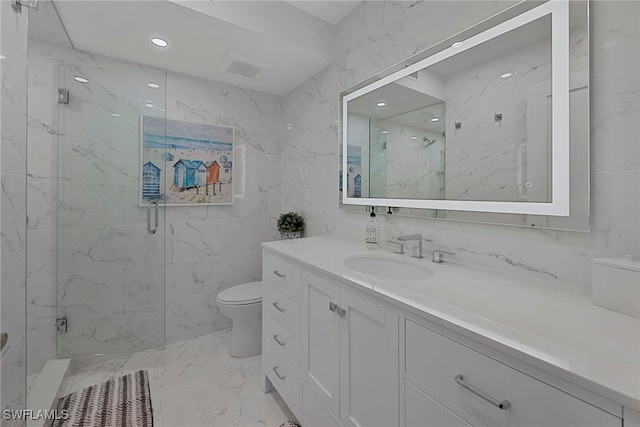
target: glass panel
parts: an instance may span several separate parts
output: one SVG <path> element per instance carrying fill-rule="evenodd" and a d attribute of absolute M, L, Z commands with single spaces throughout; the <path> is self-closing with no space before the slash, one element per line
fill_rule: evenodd
<path fill-rule="evenodd" d="M 27 173 L 25 161 L 27 134 L 27 40 L 28 22 L 26 13 L 20 14 L 13 10 L 11 2 L 0 1 L 0 49 L 2 54 L 0 58 L 0 126 L 2 158 L 0 180 L 2 192 L 1 250 L 0 323 L 0 410 L 2 414 L 0 426 L 26 426 L 25 421 L 6 419 L 5 410 L 22 410 L 26 408 L 27 394 L 26 347 L 28 326 L 25 321 L 26 301 L 26 207 Z"/>
<path fill-rule="evenodd" d="M 148 72 L 141 70 L 121 70 L 86 67 L 60 67 L 60 88 L 69 89 L 69 103 L 59 105 L 60 134 L 58 158 L 59 177 L 58 192 L 58 274 L 57 283 L 58 319 L 66 322 L 66 332 L 57 336 L 57 356 L 88 354 L 130 352 L 164 346 L 165 248 L 166 241 L 164 208 L 158 207 L 157 231 L 151 235 L 148 227 L 155 228 L 156 208 L 148 212 L 148 202 L 141 203 L 141 194 L 163 194 L 165 186 L 163 165 L 151 165 L 141 154 L 141 116 L 153 116 L 165 120 L 166 76 L 165 72 Z M 156 132 L 156 150 L 163 150 L 164 131 Z"/>

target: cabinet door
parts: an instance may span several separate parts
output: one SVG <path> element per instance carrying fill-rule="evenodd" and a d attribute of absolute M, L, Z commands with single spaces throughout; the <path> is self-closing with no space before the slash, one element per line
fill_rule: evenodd
<path fill-rule="evenodd" d="M 340 319 L 336 313 L 330 309 L 330 304 L 337 304 L 339 299 L 339 288 L 327 281 L 304 271 L 303 304 L 302 338 L 303 346 L 303 380 L 321 402 L 338 418 L 339 412 L 339 323 Z"/>
<path fill-rule="evenodd" d="M 398 394 L 399 384 L 398 349 L 398 315 L 389 311 L 378 305 L 344 290 L 340 292 L 340 305 L 344 310 L 341 321 L 340 388 L 340 419 L 345 426 L 395 426 L 399 425 Z"/>

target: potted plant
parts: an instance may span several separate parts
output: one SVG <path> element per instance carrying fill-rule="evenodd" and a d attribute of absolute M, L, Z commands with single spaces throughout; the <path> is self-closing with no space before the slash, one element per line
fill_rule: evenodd
<path fill-rule="evenodd" d="M 277 221 L 277 226 L 278 230 L 281 234 L 281 240 L 293 239 L 300 238 L 305 226 L 304 220 L 298 213 L 294 212 L 288 212 L 280 215 Z"/>

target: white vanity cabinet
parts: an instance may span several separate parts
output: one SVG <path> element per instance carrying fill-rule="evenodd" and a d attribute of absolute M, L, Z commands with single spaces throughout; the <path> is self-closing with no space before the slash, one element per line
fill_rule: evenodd
<path fill-rule="evenodd" d="M 328 268 L 314 265 L 309 255 L 300 262 L 294 253 L 282 255 L 274 248 L 264 251 L 263 270 L 265 292 L 263 302 L 263 364 L 267 390 L 272 384 L 304 427 L 363 427 L 376 426 L 429 427 L 470 426 L 505 427 L 528 426 L 545 427 L 621 427 L 626 424 L 640 426 L 640 414 L 629 412 L 606 394 L 580 386 L 563 377 L 479 341 L 462 331 L 452 329 L 437 316 L 416 310 L 364 286 L 348 282 Z"/>
<path fill-rule="evenodd" d="M 323 425 L 364 426 L 398 426 L 398 315 L 373 302 L 352 293 L 324 278 L 309 272 L 303 272 L 302 318 L 302 339 L 303 353 L 302 372 L 303 390 L 302 417 L 309 426 Z"/>
<path fill-rule="evenodd" d="M 300 342 L 299 338 L 300 318 L 300 299 L 302 283 L 302 271 L 300 267 L 271 254 L 263 253 L 263 311 L 262 315 L 263 323 L 263 370 L 270 383 L 265 384 L 265 392 L 273 384 L 294 414 L 299 414 L 301 395 L 300 367 Z"/>

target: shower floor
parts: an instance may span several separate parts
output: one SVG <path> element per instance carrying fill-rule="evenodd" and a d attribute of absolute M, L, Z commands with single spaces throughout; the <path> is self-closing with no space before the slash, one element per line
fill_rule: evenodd
<path fill-rule="evenodd" d="M 149 372 L 149 377 L 155 426 L 168 427 L 194 427 L 227 426 L 231 427 L 258 426 L 278 426 L 288 419 L 294 419 L 276 392 L 264 393 L 261 388 L 262 375 L 261 356 L 238 359 L 230 357 L 227 350 L 230 340 L 230 331 L 224 331 L 169 345 L 163 350 L 141 352 L 119 357 L 99 364 L 92 363 L 92 358 L 83 358 L 71 374 L 66 377 L 61 388 L 61 396 L 91 385 L 103 382 L 109 378 L 144 368 Z"/>

